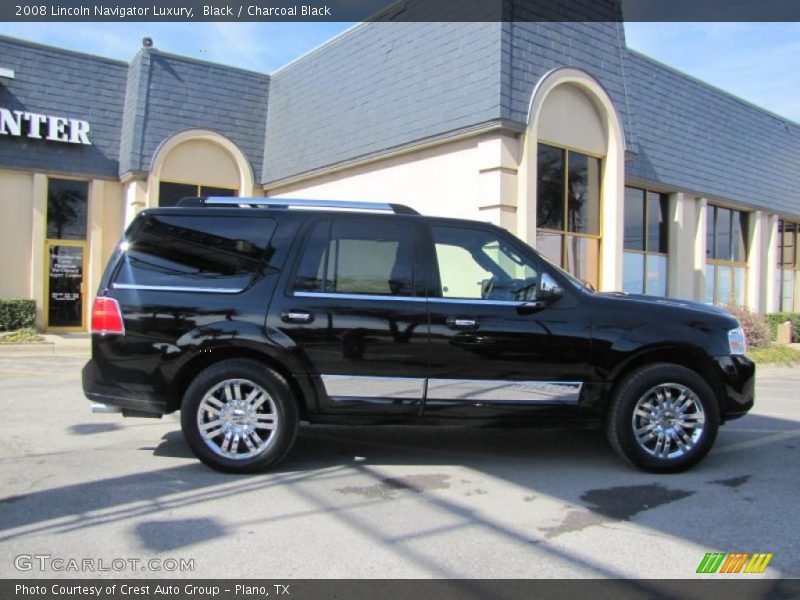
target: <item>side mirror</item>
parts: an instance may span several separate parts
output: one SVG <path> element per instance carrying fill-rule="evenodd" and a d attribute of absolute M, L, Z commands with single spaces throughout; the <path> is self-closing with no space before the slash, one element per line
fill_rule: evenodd
<path fill-rule="evenodd" d="M 537 300 L 544 302 L 552 302 L 562 297 L 563 295 L 563 289 L 549 273 L 542 273 L 540 277 L 538 290 L 537 291 Z"/>

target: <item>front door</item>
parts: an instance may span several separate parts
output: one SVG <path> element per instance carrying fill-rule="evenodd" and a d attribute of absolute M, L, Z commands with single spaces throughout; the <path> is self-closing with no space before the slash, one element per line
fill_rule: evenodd
<path fill-rule="evenodd" d="M 425 414 L 443 416 L 496 416 L 546 408 L 577 405 L 589 355 L 589 320 L 581 294 L 524 244 L 497 228 L 446 224 L 430 226 L 426 255 L 430 257 L 429 271 L 434 274 L 429 283 L 431 296 L 429 303 L 431 340 Z M 544 280 L 559 281 L 564 289 L 560 298 L 535 304 L 544 275 Z"/>
<path fill-rule="evenodd" d="M 78 241 L 48 241 L 46 245 L 47 268 L 45 285 L 46 291 L 45 315 L 46 321 L 46 329 L 50 331 L 83 331 L 86 325 L 84 312 L 86 293 L 85 285 L 86 243 Z"/>
<path fill-rule="evenodd" d="M 273 301 L 267 326 L 279 331 L 289 339 L 315 379 L 322 413 L 414 415 L 421 411 L 427 365 L 426 356 L 428 337 L 426 302 L 420 277 L 417 226 L 411 219 L 395 216 L 385 219 L 362 215 L 344 214 L 340 217 L 317 219 L 307 223 L 304 242 L 293 269 Z"/>

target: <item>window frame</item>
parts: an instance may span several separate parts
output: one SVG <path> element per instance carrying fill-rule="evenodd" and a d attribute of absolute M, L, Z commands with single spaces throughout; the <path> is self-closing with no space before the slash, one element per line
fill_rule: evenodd
<path fill-rule="evenodd" d="M 550 269 L 545 266 L 547 261 L 536 253 L 532 253 L 513 236 L 507 234 L 505 230 L 483 227 L 478 224 L 470 224 L 439 222 L 426 223 L 427 246 L 430 250 L 424 254 L 428 257 L 428 267 L 431 272 L 430 283 L 427 289 L 427 297 L 452 302 L 519 304 L 523 301 L 512 301 L 444 296 L 435 239 L 433 228 L 444 228 L 475 231 L 496 236 L 498 240 L 502 241 L 521 256 L 533 262 L 540 277 L 544 273 L 552 274 Z"/>
<path fill-rule="evenodd" d="M 189 186 L 195 187 L 195 197 L 202 197 L 202 188 L 214 188 L 222 190 L 223 189 L 233 192 L 230 197 L 239 197 L 239 188 L 228 188 L 193 182 L 189 181 L 171 180 L 158 180 L 159 192 L 159 200 L 158 207 L 169 208 L 176 206 L 176 205 L 165 206 L 161 204 L 161 185 L 165 183 L 170 184 Z"/>
<path fill-rule="evenodd" d="M 741 306 L 745 306 L 747 302 L 748 284 L 748 256 L 750 248 L 749 229 L 750 211 L 734 208 L 721 204 L 708 202 L 706 209 L 706 255 L 705 259 L 706 271 L 706 296 L 708 296 L 708 290 L 709 282 L 707 276 L 707 269 L 709 265 L 714 267 L 714 278 L 710 304 L 717 306 L 738 306 L 735 296 L 735 273 L 737 268 L 744 268 L 744 285 L 742 291 L 744 300 Z M 715 258 L 716 253 L 718 233 L 716 225 L 717 221 L 717 212 L 720 208 L 731 212 L 730 232 L 731 256 L 733 252 L 733 225 L 736 215 L 745 215 L 745 222 L 742 228 L 744 236 L 744 256 L 740 260 Z M 720 267 L 730 269 L 731 277 L 729 288 L 730 292 L 727 300 L 724 304 L 718 299 Z M 713 256 L 709 257 L 708 231 L 709 223 L 713 223 L 713 231 L 711 247 L 713 251 Z M 741 217 L 738 223 L 742 226 Z"/>
<path fill-rule="evenodd" d="M 666 275 L 664 283 L 665 297 L 669 297 L 669 264 L 670 260 L 669 251 L 669 225 L 667 221 L 666 230 L 666 242 L 667 252 L 663 253 L 648 250 L 650 238 L 649 229 L 649 219 L 650 209 L 649 194 L 657 194 L 659 197 L 659 202 L 666 202 L 667 217 L 669 213 L 669 194 L 665 192 L 660 192 L 646 187 L 642 188 L 632 185 L 626 185 L 624 190 L 631 189 L 642 192 L 643 208 L 643 232 L 644 236 L 642 244 L 643 250 L 630 249 L 625 247 L 624 233 L 625 227 L 624 218 L 625 208 L 623 205 L 623 263 L 624 261 L 624 254 L 629 253 L 643 256 L 642 274 L 643 290 L 638 293 L 648 294 L 647 263 L 648 256 L 658 256 L 666 258 Z M 623 282 L 624 280 L 624 269 L 623 271 Z"/>
<path fill-rule="evenodd" d="M 124 250 L 119 255 L 110 278 L 110 286 L 115 289 L 166 291 L 201 293 L 235 294 L 240 293 L 249 288 L 266 272 L 274 272 L 275 268 L 269 265 L 269 258 L 263 260 L 258 268 L 252 271 L 245 285 L 238 287 L 234 285 L 199 285 L 183 282 L 179 285 L 148 284 L 132 282 L 119 282 L 120 276 L 126 265 L 127 258 Z M 148 220 L 156 219 L 160 216 L 170 217 L 174 215 L 148 215 L 144 217 L 137 217 L 130 228 L 124 235 L 124 242 L 135 244 Z M 279 225 L 274 216 L 258 214 L 251 217 L 269 223 L 270 230 L 269 235 L 266 239 L 267 246 L 265 250 L 267 258 Z M 191 217 L 198 218 L 213 219 L 212 215 L 198 214 L 192 214 Z M 241 218 L 236 216 L 224 216 L 223 218 Z"/>
<path fill-rule="evenodd" d="M 537 143 L 537 160 L 538 162 L 539 146 L 545 146 L 563 151 L 563 164 L 564 172 L 562 188 L 562 195 L 563 209 L 561 230 L 539 227 L 537 215 L 532 216 L 535 220 L 535 234 L 537 238 L 540 233 L 560 236 L 560 258 L 558 263 L 559 267 L 569 273 L 568 254 L 568 241 L 570 237 L 579 237 L 597 241 L 598 247 L 598 264 L 596 277 L 599 287 L 604 257 L 604 245 L 602 241 L 602 235 L 604 224 L 604 199 L 603 173 L 605 162 L 605 156 L 585 150 L 562 144 L 540 139 Z M 569 190 L 570 156 L 574 153 L 597 159 L 599 163 L 598 173 L 599 177 L 598 220 L 598 234 L 592 234 L 569 231 Z M 538 203 L 538 193 L 539 177 L 537 161 L 537 203 Z"/>
<path fill-rule="evenodd" d="M 298 290 L 294 288 L 298 273 L 307 247 L 315 229 L 320 223 L 327 223 L 329 230 L 325 253 L 329 249 L 332 238 L 333 228 L 337 221 L 342 221 L 341 217 L 332 215 L 309 219 L 303 224 L 301 232 L 297 240 L 296 250 L 290 258 L 291 266 L 284 288 L 284 296 L 289 297 L 301 297 L 305 296 L 335 298 L 354 298 L 392 300 L 405 300 L 424 301 L 426 296 L 425 281 L 425 272 L 421 265 L 421 257 L 419 224 L 412 221 L 402 216 L 395 216 L 390 219 L 382 218 L 371 218 L 349 212 L 348 223 L 360 223 L 374 227 L 377 223 L 393 226 L 401 223 L 411 228 L 412 266 L 412 280 L 411 285 L 412 295 L 397 295 L 376 293 L 344 292 L 327 290 L 321 291 Z"/>
<path fill-rule="evenodd" d="M 790 219 L 778 219 L 778 248 L 776 248 L 776 269 L 778 277 L 777 282 L 777 309 L 781 312 L 797 312 L 800 308 L 800 299 L 796 293 L 798 286 L 798 278 L 800 278 L 800 247 L 797 246 L 800 241 L 800 221 L 794 221 Z M 793 242 L 793 265 L 787 266 L 783 261 L 784 246 L 784 234 L 783 227 L 788 224 L 794 228 L 792 234 L 794 238 Z M 784 295 L 784 272 L 793 273 L 792 282 L 791 307 L 785 307 L 783 303 Z"/>

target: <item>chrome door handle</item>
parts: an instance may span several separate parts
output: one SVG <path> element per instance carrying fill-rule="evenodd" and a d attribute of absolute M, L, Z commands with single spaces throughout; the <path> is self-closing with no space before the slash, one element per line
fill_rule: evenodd
<path fill-rule="evenodd" d="M 287 323 L 294 323 L 307 324 L 313 322 L 313 316 L 310 312 L 297 310 L 288 310 L 281 313 L 281 320 Z"/>
<path fill-rule="evenodd" d="M 455 317 L 451 316 L 446 319 L 446 325 L 451 328 L 456 329 L 470 330 L 478 328 L 478 322 L 475 318 L 461 317 Z"/>

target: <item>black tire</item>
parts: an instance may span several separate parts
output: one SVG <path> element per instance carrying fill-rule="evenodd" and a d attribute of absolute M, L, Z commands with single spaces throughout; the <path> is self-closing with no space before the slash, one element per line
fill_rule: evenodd
<path fill-rule="evenodd" d="M 612 448 L 628 462 L 646 471 L 657 473 L 674 473 L 683 471 L 695 465 L 709 452 L 715 441 L 720 420 L 718 403 L 712 388 L 699 374 L 685 367 L 668 363 L 655 363 L 638 368 L 625 377 L 614 390 L 606 421 L 606 433 Z M 674 411 L 675 407 L 683 406 L 688 400 L 692 403 L 683 411 Z M 662 428 L 660 418 L 664 419 L 666 430 Z M 643 432 L 637 440 L 636 430 Z M 641 400 L 636 417 L 634 411 Z M 695 395 L 687 394 L 686 389 Z"/>
<path fill-rule="evenodd" d="M 288 453 L 295 439 L 299 420 L 297 403 L 285 379 L 278 373 L 258 361 L 246 359 L 228 359 L 215 364 L 202 371 L 187 388 L 182 401 L 181 423 L 184 436 L 195 455 L 204 463 L 215 470 L 230 473 L 250 473 L 264 470 L 276 464 Z M 230 438 L 225 449 L 226 435 Z M 207 431 L 205 438 L 200 427 Z M 256 440 L 263 442 L 263 449 Z M 228 415 L 223 419 L 223 410 Z M 244 403 L 249 397 L 252 402 Z"/>

